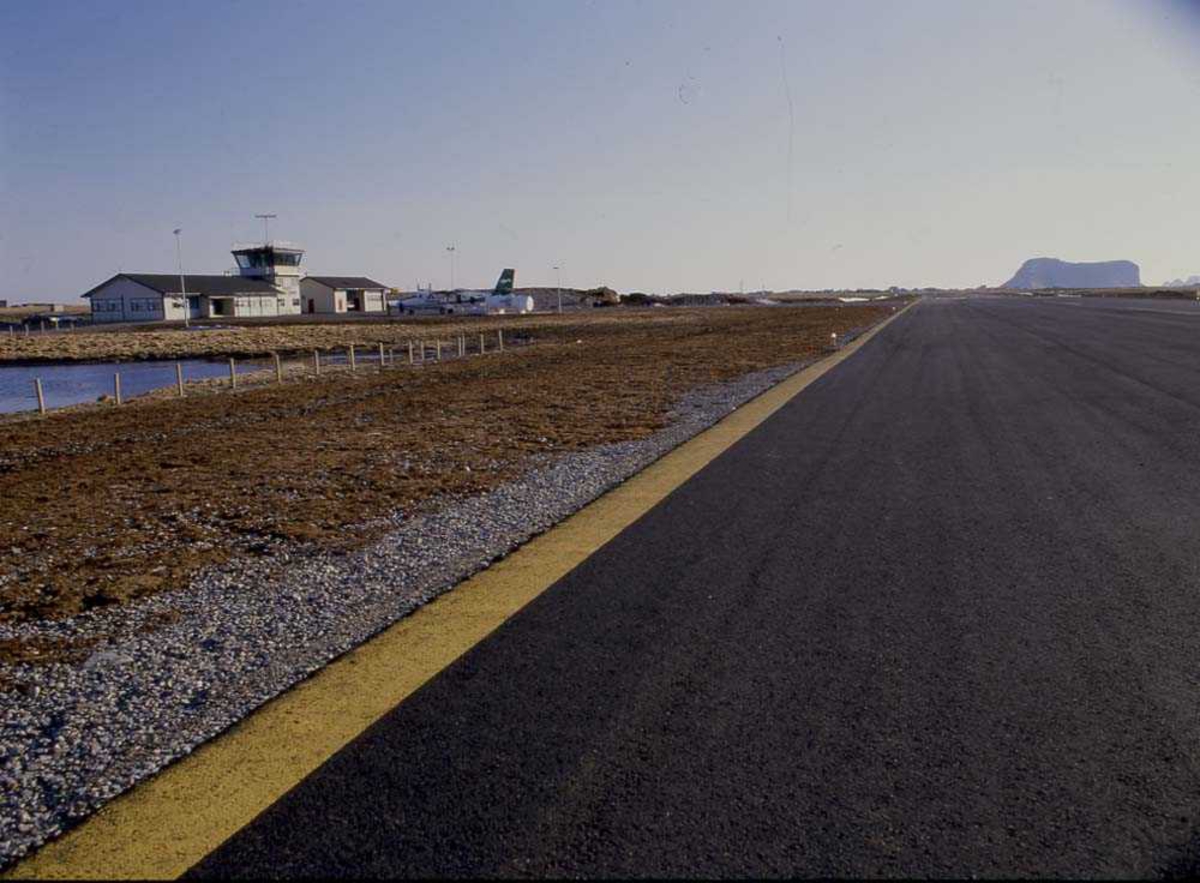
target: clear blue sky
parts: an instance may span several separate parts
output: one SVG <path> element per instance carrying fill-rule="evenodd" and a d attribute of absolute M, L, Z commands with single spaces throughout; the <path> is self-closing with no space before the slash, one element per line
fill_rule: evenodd
<path fill-rule="evenodd" d="M 396 286 L 449 283 L 446 244 L 456 244 L 458 285 L 491 285 L 502 266 L 516 266 L 519 284 L 551 284 L 559 262 L 565 283 L 648 291 L 999 284 L 1028 256 L 1136 260 L 1147 283 L 1200 272 L 1200 15 L 1196 2 L 1099 0 L 842 2 L 685 0 L 356 2 L 78 2 L 3 0 L 0 17 L 0 299 L 69 299 L 118 271 L 171 272 L 175 266 L 173 227 L 183 226 L 185 268 L 217 273 L 231 266 L 230 244 L 262 236 L 254 212 L 278 212 L 271 234 L 304 244 L 310 273 L 364 273 Z"/>

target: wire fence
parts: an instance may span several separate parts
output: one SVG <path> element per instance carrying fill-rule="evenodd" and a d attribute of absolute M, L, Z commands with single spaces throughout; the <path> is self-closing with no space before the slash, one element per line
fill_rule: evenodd
<path fill-rule="evenodd" d="M 177 397 L 223 389 L 258 388 L 336 374 L 380 373 L 398 369 L 422 369 L 442 363 L 504 353 L 510 345 L 526 346 L 527 340 L 506 341 L 502 328 L 493 333 L 462 334 L 410 340 L 404 343 L 350 344 L 335 348 L 314 349 L 306 353 L 280 353 L 245 358 L 229 357 L 226 364 L 209 360 L 195 360 L 133 364 L 111 372 L 111 384 L 103 379 L 105 366 L 89 365 L 87 385 L 81 385 L 78 379 L 61 380 L 47 375 L 57 370 L 78 368 L 72 365 L 0 368 L 0 379 L 5 371 L 21 371 L 21 376 L 9 382 L 24 385 L 24 392 L 8 389 L 0 382 L 0 413 L 38 412 L 41 416 L 61 408 L 98 400 L 118 406 L 127 404 L 131 397 L 169 389 Z"/>

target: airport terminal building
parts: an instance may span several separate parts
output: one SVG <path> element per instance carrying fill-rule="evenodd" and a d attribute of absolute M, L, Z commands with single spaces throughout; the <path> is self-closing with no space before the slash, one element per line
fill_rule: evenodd
<path fill-rule="evenodd" d="M 236 248 L 232 252 L 238 267 L 236 273 L 213 275 L 119 273 L 82 295 L 90 302 L 93 323 L 165 322 L 200 319 L 279 317 L 304 313 L 375 312 L 386 312 L 386 287 L 363 277 L 311 277 L 303 279 L 307 291 L 302 295 L 301 247 L 278 241 Z"/>

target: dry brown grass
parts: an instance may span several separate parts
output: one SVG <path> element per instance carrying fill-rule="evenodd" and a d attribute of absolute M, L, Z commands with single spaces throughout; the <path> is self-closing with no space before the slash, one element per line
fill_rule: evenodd
<path fill-rule="evenodd" d="M 0 362 L 178 359 L 213 357 L 253 357 L 277 353 L 294 353 L 345 348 L 349 346 L 401 345 L 410 340 L 441 337 L 447 340 L 461 333 L 475 334 L 482 331 L 492 335 L 502 327 L 506 333 L 522 333 L 542 328 L 569 327 L 598 327 L 647 323 L 659 328 L 665 323 L 685 320 L 684 311 L 607 309 L 560 315 L 442 317 L 331 322 L 289 322 L 206 329 L 165 328 L 159 325 L 112 330 L 92 330 L 10 337 L 0 334 Z"/>
<path fill-rule="evenodd" d="M 228 394 L 150 399 L 123 408 L 93 407 L 0 425 L 0 620 L 58 617 L 185 584 L 198 569 L 240 555 L 270 556 L 278 550 L 349 549 L 374 539 L 385 526 L 384 517 L 444 494 L 475 494 L 521 473 L 533 455 L 644 437 L 661 427 L 671 402 L 686 390 L 773 366 L 813 359 L 826 351 L 830 335 L 875 323 L 893 312 L 889 306 L 657 311 L 618 321 L 554 321 L 530 329 L 533 345 L 486 357 L 409 369 L 305 379 Z"/>

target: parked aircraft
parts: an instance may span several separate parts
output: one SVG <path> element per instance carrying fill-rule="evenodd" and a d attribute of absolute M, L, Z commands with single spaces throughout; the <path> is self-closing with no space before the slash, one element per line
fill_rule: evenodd
<path fill-rule="evenodd" d="M 436 312 L 440 314 L 498 314 L 531 312 L 535 306 L 532 296 L 514 294 L 515 269 L 504 269 L 493 290 L 458 290 L 447 292 L 424 291 L 398 301 L 401 313 L 412 315 L 423 312 Z"/>

